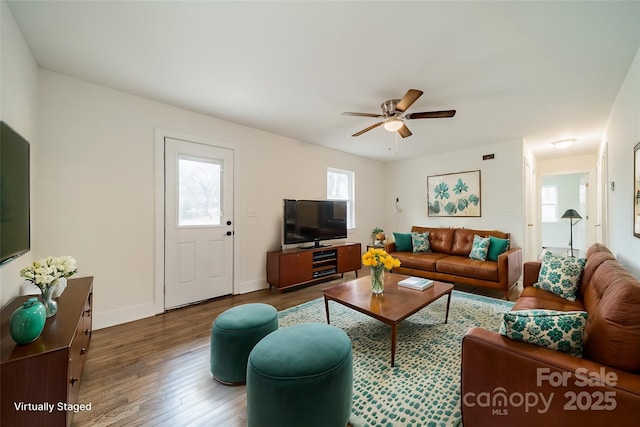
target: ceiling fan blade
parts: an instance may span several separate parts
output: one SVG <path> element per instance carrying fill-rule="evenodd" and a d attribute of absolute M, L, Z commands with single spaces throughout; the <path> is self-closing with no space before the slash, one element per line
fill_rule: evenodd
<path fill-rule="evenodd" d="M 348 116 L 352 116 L 369 117 L 382 118 L 383 116 L 379 114 L 368 113 L 348 112 L 344 112 L 340 114 L 343 115 Z"/>
<path fill-rule="evenodd" d="M 360 136 L 361 135 L 383 124 L 385 122 L 379 122 L 366 128 L 352 135 L 352 137 Z"/>
<path fill-rule="evenodd" d="M 456 110 L 446 110 L 442 111 L 420 112 L 415 113 L 411 113 L 404 116 L 404 119 L 408 119 L 408 120 L 412 119 L 435 118 L 447 118 L 454 117 L 456 113 Z"/>
<path fill-rule="evenodd" d="M 395 108 L 396 111 L 403 112 L 407 110 L 423 93 L 422 91 L 414 89 L 409 89 L 402 99 L 400 101 Z"/>
<path fill-rule="evenodd" d="M 403 124 L 403 125 L 398 131 L 399 134 L 404 138 L 408 137 L 412 135 L 412 133 L 408 128 L 407 126 Z"/>

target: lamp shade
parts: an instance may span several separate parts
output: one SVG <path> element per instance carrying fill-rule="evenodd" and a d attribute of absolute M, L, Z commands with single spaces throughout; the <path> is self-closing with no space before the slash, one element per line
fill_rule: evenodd
<path fill-rule="evenodd" d="M 569 209 L 560 217 L 564 219 L 570 218 L 573 219 L 578 219 L 582 218 L 578 212 L 576 210 L 572 209 Z"/>
<path fill-rule="evenodd" d="M 388 131 L 394 132 L 395 131 L 399 130 L 404 125 L 402 121 L 394 118 L 394 119 L 389 120 L 384 123 L 384 128 Z"/>

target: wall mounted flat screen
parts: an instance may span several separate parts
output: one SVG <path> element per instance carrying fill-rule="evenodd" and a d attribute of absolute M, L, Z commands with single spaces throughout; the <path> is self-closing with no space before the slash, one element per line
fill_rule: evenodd
<path fill-rule="evenodd" d="M 29 162 L 30 150 L 29 143 L 4 122 L 0 122 L 0 265 L 29 251 L 30 245 L 30 174 Z"/>
<path fill-rule="evenodd" d="M 296 244 L 314 242 L 314 247 L 320 247 L 320 241 L 347 238 L 347 201 L 313 200 L 300 200 L 284 199 L 284 244 Z"/>

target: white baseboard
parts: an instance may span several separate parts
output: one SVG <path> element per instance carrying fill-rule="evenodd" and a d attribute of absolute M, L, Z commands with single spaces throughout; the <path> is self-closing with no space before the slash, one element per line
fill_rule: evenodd
<path fill-rule="evenodd" d="M 147 303 L 134 306 L 122 308 L 102 313 L 94 313 L 92 328 L 96 330 L 125 323 L 149 317 L 156 315 L 156 308 L 154 303 Z M 269 288 L 264 278 L 258 280 L 248 281 L 240 284 L 239 289 L 235 290 L 234 294 L 242 294 L 264 289 Z"/>
<path fill-rule="evenodd" d="M 96 330 L 145 318 L 155 316 L 155 303 L 148 303 L 129 307 L 127 307 L 102 313 L 96 313 L 95 310 L 91 329 Z"/>
<path fill-rule="evenodd" d="M 268 284 L 265 279 L 259 279 L 257 280 L 247 281 L 240 284 L 238 288 L 234 290 L 234 294 L 242 294 L 260 290 L 268 288 Z"/>

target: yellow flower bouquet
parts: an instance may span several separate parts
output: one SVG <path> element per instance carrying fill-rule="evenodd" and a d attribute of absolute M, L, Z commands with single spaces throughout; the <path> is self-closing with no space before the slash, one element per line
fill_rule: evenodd
<path fill-rule="evenodd" d="M 384 287 L 384 270 L 391 270 L 400 266 L 400 260 L 391 256 L 384 249 L 374 248 L 370 248 L 362 257 L 362 261 L 363 265 L 371 267 L 371 273 L 372 277 L 371 282 L 372 292 L 375 294 L 382 294 Z"/>

